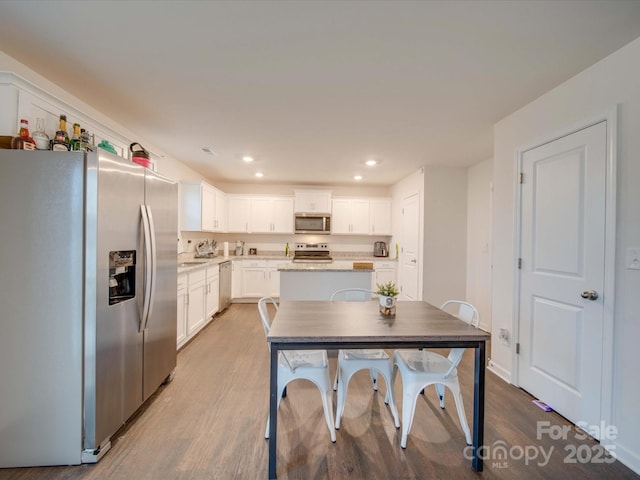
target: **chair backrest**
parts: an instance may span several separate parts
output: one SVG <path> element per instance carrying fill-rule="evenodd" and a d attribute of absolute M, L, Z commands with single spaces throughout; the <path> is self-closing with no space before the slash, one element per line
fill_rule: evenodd
<path fill-rule="evenodd" d="M 266 335 L 268 334 L 270 329 L 271 321 L 268 310 L 268 304 L 271 303 L 275 307 L 276 313 L 278 310 L 278 306 L 275 300 L 271 297 L 264 297 L 259 299 L 258 304 L 258 309 L 264 330 Z"/>
<path fill-rule="evenodd" d="M 441 310 L 448 311 L 455 316 L 469 324 L 477 328 L 480 321 L 480 315 L 476 308 L 471 304 L 467 302 L 458 300 L 449 300 L 442 304 L 440 308 Z M 456 306 L 458 310 L 454 310 Z"/>
<path fill-rule="evenodd" d="M 331 301 L 368 301 L 372 299 L 373 293 L 371 290 L 360 288 L 348 288 L 335 291 L 331 296 Z"/>
<path fill-rule="evenodd" d="M 458 300 L 449 300 L 442 304 L 440 308 L 442 310 L 447 311 L 461 320 L 477 328 L 480 321 L 480 315 L 476 308 L 471 304 L 467 302 Z M 448 377 L 461 361 L 465 348 L 451 348 L 448 358 L 452 365 L 449 370 L 444 374 L 445 378 Z"/>

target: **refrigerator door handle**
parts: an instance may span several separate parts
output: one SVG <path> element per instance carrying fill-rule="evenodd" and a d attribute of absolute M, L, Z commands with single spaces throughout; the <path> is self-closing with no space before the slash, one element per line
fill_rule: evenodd
<path fill-rule="evenodd" d="M 151 263 L 151 279 L 149 293 L 149 300 L 146 317 L 144 317 L 143 331 L 147 328 L 148 321 L 152 314 L 153 308 L 155 301 L 156 278 L 157 262 L 157 257 L 156 234 L 153 217 L 152 210 L 150 205 L 146 205 L 146 206 L 150 237 Z"/>
<path fill-rule="evenodd" d="M 142 332 L 146 326 L 146 324 L 149 312 L 152 280 L 152 258 L 149 220 L 146 205 L 141 205 L 140 208 L 141 212 L 144 238 L 145 269 L 144 276 L 143 300 L 142 313 L 139 325 L 139 332 Z"/>

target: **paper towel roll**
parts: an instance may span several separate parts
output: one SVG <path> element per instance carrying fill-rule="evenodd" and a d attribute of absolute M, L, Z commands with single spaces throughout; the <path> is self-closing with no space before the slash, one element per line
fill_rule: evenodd
<path fill-rule="evenodd" d="M 224 257 L 228 257 L 229 255 L 229 243 L 227 242 L 223 242 L 223 255 Z"/>

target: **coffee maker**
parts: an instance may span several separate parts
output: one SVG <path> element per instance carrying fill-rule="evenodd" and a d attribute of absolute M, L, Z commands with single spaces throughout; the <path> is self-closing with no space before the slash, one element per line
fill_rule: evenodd
<path fill-rule="evenodd" d="M 387 243 L 382 241 L 376 241 L 374 244 L 374 250 L 373 255 L 376 257 L 388 257 L 389 255 L 389 251 Z"/>

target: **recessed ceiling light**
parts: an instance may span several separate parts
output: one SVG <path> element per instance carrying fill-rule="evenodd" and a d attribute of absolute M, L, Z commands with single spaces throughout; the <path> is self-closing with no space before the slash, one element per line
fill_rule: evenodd
<path fill-rule="evenodd" d="M 354 180 L 358 181 L 362 180 L 363 177 L 360 175 L 355 175 L 354 178 Z"/>
<path fill-rule="evenodd" d="M 257 172 L 256 171 L 255 176 L 260 178 L 264 176 L 265 175 L 261 172 Z"/>
<path fill-rule="evenodd" d="M 366 165 L 372 167 L 370 166 L 375 166 L 377 163 L 377 161 L 373 159 L 370 159 L 365 162 Z"/>
<path fill-rule="evenodd" d="M 250 163 L 254 161 L 254 158 L 250 156 L 243 156 L 242 159 L 245 162 Z"/>

